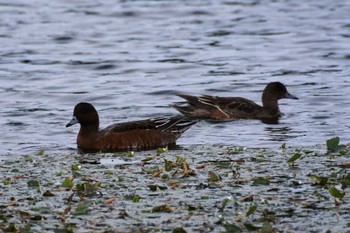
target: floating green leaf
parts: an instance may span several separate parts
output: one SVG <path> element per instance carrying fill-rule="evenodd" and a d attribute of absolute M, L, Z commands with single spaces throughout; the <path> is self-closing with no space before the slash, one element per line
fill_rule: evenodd
<path fill-rule="evenodd" d="M 217 182 L 221 180 L 221 177 L 218 175 L 213 171 L 209 171 L 208 174 L 208 182 L 210 183 Z"/>
<path fill-rule="evenodd" d="M 246 215 L 247 217 L 251 215 L 256 211 L 257 207 L 258 206 L 250 206 L 247 212 L 246 211 Z"/>
<path fill-rule="evenodd" d="M 165 190 L 168 188 L 166 186 L 152 185 L 148 185 L 148 187 L 149 187 L 151 191 Z"/>
<path fill-rule="evenodd" d="M 76 209 L 75 210 L 74 215 L 85 215 L 89 213 L 89 206 L 84 204 L 85 203 L 79 203 Z"/>
<path fill-rule="evenodd" d="M 56 172 L 55 175 L 58 176 L 62 176 L 62 172 Z"/>
<path fill-rule="evenodd" d="M 78 184 L 76 185 L 77 193 L 80 196 L 84 196 L 91 197 L 97 194 L 98 188 L 100 184 L 99 182 L 86 182 L 84 183 Z"/>
<path fill-rule="evenodd" d="M 264 222 L 259 232 L 260 233 L 270 233 L 274 232 L 273 226 L 268 222 Z"/>
<path fill-rule="evenodd" d="M 37 180 L 30 180 L 27 182 L 28 186 L 29 187 L 39 187 L 39 181 Z"/>
<path fill-rule="evenodd" d="M 72 188 L 74 185 L 73 181 L 69 178 L 67 178 L 69 177 L 65 178 L 61 185 L 63 187 Z"/>
<path fill-rule="evenodd" d="M 340 138 L 339 137 L 336 137 L 332 138 L 326 141 L 327 149 L 327 150 L 332 151 L 336 151 L 340 141 Z"/>
<path fill-rule="evenodd" d="M 293 163 L 297 160 L 302 156 L 300 153 L 296 153 L 286 161 L 289 163 Z"/>
<path fill-rule="evenodd" d="M 152 208 L 152 212 L 162 212 L 169 213 L 173 212 L 173 211 L 172 207 L 166 204 L 162 205 L 156 206 Z"/>
<path fill-rule="evenodd" d="M 230 201 L 230 198 L 225 198 L 222 202 L 222 203 L 219 209 L 220 212 L 223 212 L 225 208 Z"/>
<path fill-rule="evenodd" d="M 221 161 L 217 163 L 217 165 L 218 167 L 223 169 L 228 168 L 232 167 L 231 166 L 231 162 L 223 161 Z"/>
<path fill-rule="evenodd" d="M 106 170 L 104 173 L 108 175 L 113 175 L 113 171 L 109 170 Z"/>
<path fill-rule="evenodd" d="M 173 162 L 169 160 L 165 159 L 164 158 L 165 167 L 165 171 L 169 172 L 170 171 L 171 171 L 174 166 Z"/>
<path fill-rule="evenodd" d="M 132 200 L 134 202 L 139 202 L 141 198 L 141 196 L 135 194 L 131 194 L 129 195 L 125 195 L 124 198 L 128 200 Z"/>
<path fill-rule="evenodd" d="M 347 175 L 343 180 L 341 183 L 342 185 L 342 189 L 344 189 L 350 186 L 350 175 Z"/>
<path fill-rule="evenodd" d="M 268 179 L 261 177 L 257 177 L 252 179 L 253 180 L 253 184 L 251 185 L 255 186 L 264 185 L 269 185 L 270 183 Z"/>
<path fill-rule="evenodd" d="M 345 145 L 341 145 L 339 144 L 340 140 L 340 138 L 339 137 L 336 137 L 332 138 L 326 141 L 327 149 L 327 150 L 332 152 L 336 152 L 340 151 L 342 155 L 346 153 L 343 151 L 346 147 Z"/>
<path fill-rule="evenodd" d="M 29 223 L 25 225 L 23 225 L 25 226 L 20 229 L 20 233 L 32 233 L 33 231 L 31 228 L 31 224 Z"/>
<path fill-rule="evenodd" d="M 311 183 L 313 183 L 315 185 L 319 185 L 324 186 L 329 184 L 333 184 L 335 182 L 332 182 L 329 178 L 325 177 L 318 176 L 313 174 L 309 174 L 308 176 Z"/>
<path fill-rule="evenodd" d="M 176 159 L 176 163 L 178 166 L 182 166 L 186 161 L 185 158 L 181 157 L 182 156 L 177 156 Z"/>
<path fill-rule="evenodd" d="M 331 187 L 329 188 L 329 192 L 333 197 L 337 198 L 342 199 L 344 195 L 344 193 L 340 191 L 336 188 L 335 187 Z"/>
<path fill-rule="evenodd" d="M 16 227 L 15 223 L 9 223 L 9 224 L 8 228 L 5 228 L 4 231 L 7 232 L 18 232 L 17 228 Z"/>
<path fill-rule="evenodd" d="M 256 231 L 261 228 L 255 226 L 252 224 L 248 222 L 246 222 L 242 225 L 244 225 L 248 231 Z"/>
<path fill-rule="evenodd" d="M 286 150 L 286 143 L 283 143 L 280 148 L 284 150 L 285 148 Z"/>
<path fill-rule="evenodd" d="M 26 156 L 25 159 L 26 162 L 33 162 L 34 161 L 32 157 L 30 156 Z"/>
<path fill-rule="evenodd" d="M 180 227 L 181 228 L 174 228 L 172 231 L 172 233 L 187 233 L 187 231 Z"/>
<path fill-rule="evenodd" d="M 45 153 L 45 151 L 44 150 L 40 150 L 37 154 L 38 155 L 44 155 Z"/>
<path fill-rule="evenodd" d="M 81 166 L 77 164 L 72 164 L 71 166 L 71 170 L 74 171 L 80 170 L 81 168 Z"/>
<path fill-rule="evenodd" d="M 157 152 L 159 153 L 163 153 L 167 151 L 167 147 L 163 147 L 165 148 L 157 148 Z"/>
<path fill-rule="evenodd" d="M 128 151 L 127 156 L 129 157 L 133 157 L 134 155 L 134 151 Z"/>
<path fill-rule="evenodd" d="M 48 190 L 44 192 L 43 195 L 44 196 L 49 197 L 56 196 L 50 191 Z"/>
<path fill-rule="evenodd" d="M 225 232 L 228 233 L 238 233 L 243 231 L 242 229 L 237 226 L 233 223 L 225 223 L 224 228 L 225 228 Z"/>

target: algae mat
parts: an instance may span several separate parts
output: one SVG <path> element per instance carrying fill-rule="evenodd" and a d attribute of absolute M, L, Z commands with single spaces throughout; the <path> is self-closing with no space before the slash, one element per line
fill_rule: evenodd
<path fill-rule="evenodd" d="M 154 151 L 129 153 L 50 155 L 42 151 L 35 155 L 18 157 L 2 161 L 0 168 L 1 179 L 0 190 L 0 231 L 9 232 L 327 232 L 350 232 L 350 200 L 348 192 L 350 183 L 349 168 L 349 152 L 345 149 L 328 152 L 325 146 L 318 146 L 303 148 L 287 148 L 283 145 L 275 149 L 229 147 L 219 146 L 195 146 L 181 150 L 165 151 Z"/>

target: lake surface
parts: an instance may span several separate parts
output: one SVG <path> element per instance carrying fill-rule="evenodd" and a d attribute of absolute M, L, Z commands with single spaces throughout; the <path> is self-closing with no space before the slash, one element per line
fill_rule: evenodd
<path fill-rule="evenodd" d="M 78 126 L 68 128 L 64 127 L 71 118 L 74 105 L 82 101 L 92 102 L 99 112 L 102 127 L 117 122 L 178 114 L 175 110 L 168 107 L 171 103 L 183 101 L 175 93 L 205 94 L 224 96 L 242 96 L 260 103 L 261 93 L 267 83 L 274 81 L 282 81 L 291 93 L 298 96 L 299 100 L 280 100 L 280 108 L 285 114 L 277 125 L 268 125 L 255 120 L 218 123 L 200 122 L 185 133 L 178 143 L 183 146 L 203 144 L 218 144 L 257 147 L 275 147 L 285 143 L 291 146 L 322 144 L 331 137 L 339 136 L 342 142 L 350 142 L 350 100 L 348 96 L 350 92 L 350 1 L 234 1 L 227 0 L 173 1 L 113 1 L 109 0 L 85 1 L 63 1 L 0 1 L 0 125 L 1 129 L 0 156 L 34 153 L 44 149 L 47 153 L 70 153 L 75 151 Z"/>

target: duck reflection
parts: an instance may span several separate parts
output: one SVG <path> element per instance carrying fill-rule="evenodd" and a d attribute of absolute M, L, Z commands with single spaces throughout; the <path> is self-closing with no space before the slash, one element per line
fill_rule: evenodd
<path fill-rule="evenodd" d="M 269 134 L 270 138 L 269 140 L 272 141 L 277 141 L 281 142 L 286 141 L 290 139 L 298 137 L 298 134 L 297 136 L 290 127 L 286 126 L 279 126 L 281 127 L 275 126 L 277 127 L 265 127 L 264 131 L 265 131 Z"/>

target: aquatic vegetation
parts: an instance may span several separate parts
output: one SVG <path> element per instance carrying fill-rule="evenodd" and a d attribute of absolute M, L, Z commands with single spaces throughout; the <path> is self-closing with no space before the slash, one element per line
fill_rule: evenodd
<path fill-rule="evenodd" d="M 302 154 L 298 153 L 295 153 L 294 155 L 287 160 L 287 163 L 291 164 L 291 166 L 294 166 L 294 162 L 299 159 L 301 158 Z"/>
<path fill-rule="evenodd" d="M 346 146 L 338 143 L 340 143 L 340 139 L 339 137 L 336 137 L 332 138 L 326 141 L 327 149 L 328 151 L 333 152 L 340 152 L 341 154 L 345 153 L 344 151 L 346 147 Z"/>
<path fill-rule="evenodd" d="M 265 149 L 233 148 L 217 146 L 196 146 L 185 150 L 136 152 L 130 158 L 127 153 L 79 155 L 33 155 L 6 160 L 0 168 L 0 174 L 3 178 L 0 184 L 0 231 L 42 232 L 49 231 L 62 232 L 101 231 L 108 229 L 123 232 L 137 231 L 141 232 L 166 230 L 176 232 L 237 232 L 322 231 L 326 228 L 334 230 L 341 230 L 349 228 L 346 223 L 350 221 L 347 211 L 350 205 L 350 198 L 347 194 L 350 187 L 349 160 L 347 153 L 339 157 L 339 151 L 330 152 L 326 146 L 319 146 L 304 148 L 288 147 L 273 149 Z M 116 163 L 104 163 L 107 159 L 119 161 Z"/>

